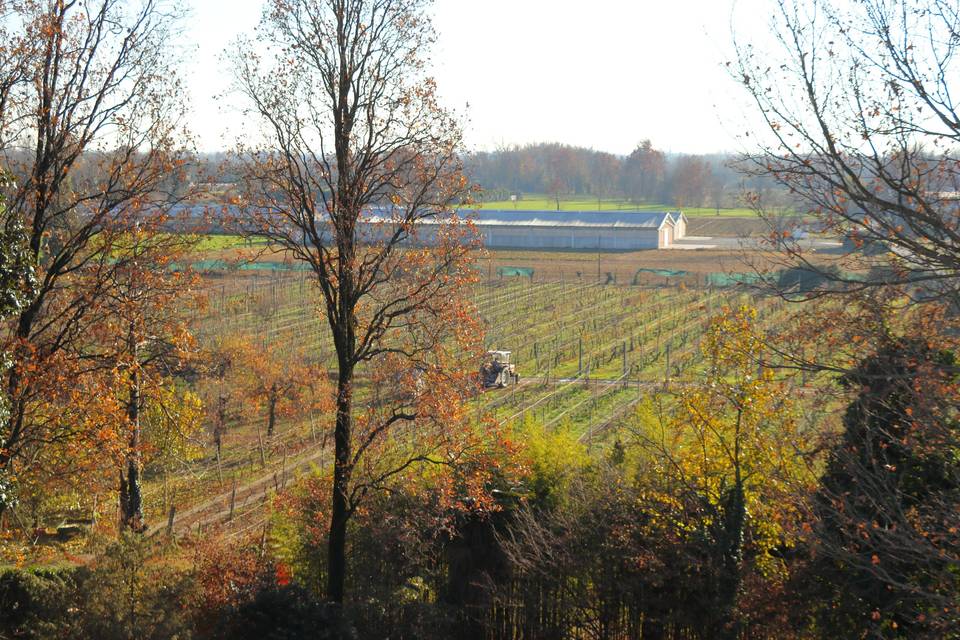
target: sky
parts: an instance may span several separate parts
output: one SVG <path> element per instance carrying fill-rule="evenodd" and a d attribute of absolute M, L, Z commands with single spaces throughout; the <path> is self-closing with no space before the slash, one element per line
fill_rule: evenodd
<path fill-rule="evenodd" d="M 471 0 L 434 0 L 433 17 L 438 36 L 431 68 L 444 104 L 464 115 L 468 146 L 485 151 L 502 146 L 538 142 L 558 142 L 625 154 L 648 137 L 657 148 L 679 153 L 729 152 L 741 148 L 741 135 L 748 127 L 746 95 L 726 73 L 723 63 L 731 58 L 732 28 L 739 34 L 761 33 L 766 26 L 772 0 Z M 202 151 L 230 148 L 244 123 L 227 92 L 230 74 L 222 53 L 240 34 L 251 34 L 259 20 L 263 0 L 193 0 L 186 36 L 185 70 L 193 107 L 192 123 Z"/>

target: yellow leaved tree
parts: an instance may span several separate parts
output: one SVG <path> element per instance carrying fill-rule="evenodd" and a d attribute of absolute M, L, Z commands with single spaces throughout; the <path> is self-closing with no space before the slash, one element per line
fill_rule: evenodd
<path fill-rule="evenodd" d="M 759 575 L 775 581 L 779 578 L 782 552 L 791 545 L 791 528 L 798 519 L 790 498 L 797 482 L 805 479 L 804 467 L 798 463 L 798 426 L 787 380 L 780 379 L 764 360 L 765 340 L 756 326 L 757 310 L 746 306 L 726 310 L 713 320 L 700 343 L 705 367 L 700 379 L 680 387 L 675 396 L 660 399 L 659 418 L 639 420 L 636 428 L 646 479 L 657 487 L 663 517 L 651 520 L 673 529 L 676 539 L 682 540 L 701 579 L 700 588 L 704 606 L 715 618 L 717 633 L 737 637 L 735 610 L 740 609 L 745 578 Z"/>

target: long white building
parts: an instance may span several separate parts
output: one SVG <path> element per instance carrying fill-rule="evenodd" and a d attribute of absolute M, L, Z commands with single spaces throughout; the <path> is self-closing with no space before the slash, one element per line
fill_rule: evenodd
<path fill-rule="evenodd" d="M 486 247 L 498 249 L 611 250 L 633 250 L 667 248 L 686 235 L 686 217 L 680 212 L 600 211 L 533 211 L 480 209 L 459 211 L 458 216 L 472 220 Z M 360 234 L 369 238 L 381 237 L 387 230 L 383 223 L 389 221 L 387 216 L 369 217 L 366 224 L 361 223 Z M 439 223 L 426 219 L 418 224 L 417 238 L 418 242 L 430 242 L 436 233 L 431 229 Z"/>
<path fill-rule="evenodd" d="M 629 250 L 666 248 L 685 235 L 686 217 L 680 212 L 592 211 L 577 212 L 549 211 L 481 210 L 468 214 L 483 237 L 485 246 L 493 248 L 561 249 L 580 250 Z"/>
<path fill-rule="evenodd" d="M 486 247 L 496 249 L 611 250 L 668 249 L 677 240 L 685 237 L 687 219 L 681 211 L 538 211 L 473 209 L 457 211 L 459 218 L 472 220 Z M 378 241 L 393 233 L 395 217 L 387 210 L 378 210 L 362 217 L 357 230 L 360 241 Z M 175 208 L 176 224 L 185 227 L 206 222 L 207 208 L 200 205 L 188 205 Z M 413 242 L 430 243 L 435 237 L 440 220 L 427 218 L 418 223 Z M 241 212 L 235 207 L 227 207 L 218 214 L 238 216 Z M 218 222 L 215 209 L 211 218 L 215 228 L 219 228 Z"/>

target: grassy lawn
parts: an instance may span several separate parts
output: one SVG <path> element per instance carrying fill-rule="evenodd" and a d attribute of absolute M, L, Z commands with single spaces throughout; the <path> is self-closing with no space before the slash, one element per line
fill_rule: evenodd
<path fill-rule="evenodd" d="M 214 251 L 253 246 L 254 245 L 262 245 L 266 241 L 259 240 L 251 241 L 239 235 L 219 234 L 206 234 L 201 237 L 196 247 L 197 251 Z"/>
<path fill-rule="evenodd" d="M 670 211 L 680 209 L 689 217 L 718 216 L 718 210 L 713 208 L 678 207 L 664 204 L 647 204 L 637 205 L 626 200 L 614 199 L 599 199 L 583 196 L 560 198 L 560 210 L 565 211 L 594 211 L 598 210 L 649 211 Z M 481 203 L 479 208 L 530 211 L 540 210 L 549 211 L 557 210 L 556 200 L 544 195 L 530 194 L 515 202 L 507 200 Z M 749 209 L 743 208 L 719 209 L 719 217 L 755 217 L 755 213 Z"/>

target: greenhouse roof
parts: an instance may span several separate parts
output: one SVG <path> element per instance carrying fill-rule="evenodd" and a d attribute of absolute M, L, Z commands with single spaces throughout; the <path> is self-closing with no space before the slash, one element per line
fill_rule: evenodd
<path fill-rule="evenodd" d="M 472 220 L 477 226 L 502 226 L 556 228 L 582 228 L 659 229 L 666 223 L 674 224 L 681 216 L 681 212 L 652 211 L 537 211 L 479 209 L 481 210 L 461 210 L 457 212 L 459 218 Z M 370 223 L 388 223 L 393 221 L 386 211 L 380 211 L 365 217 L 364 221 Z M 425 224 L 440 223 L 443 219 L 443 215 L 435 218 L 426 218 L 417 222 Z"/>
<path fill-rule="evenodd" d="M 519 226 L 542 227 L 595 227 L 658 229 L 669 220 L 672 224 L 679 212 L 599 211 L 538 211 L 492 210 L 481 209 L 462 213 L 463 217 L 468 217 L 481 226 Z"/>

